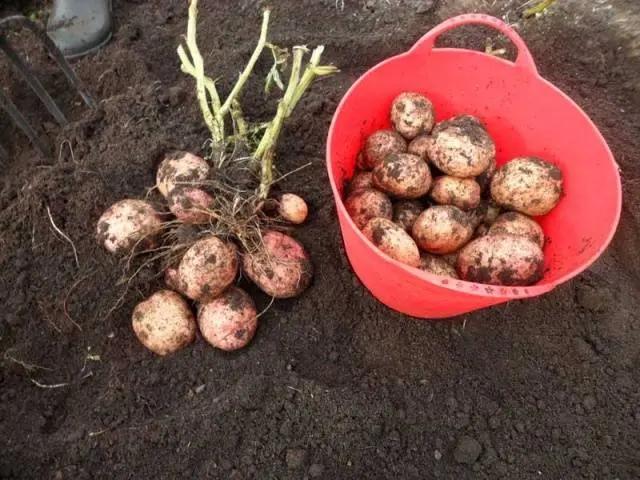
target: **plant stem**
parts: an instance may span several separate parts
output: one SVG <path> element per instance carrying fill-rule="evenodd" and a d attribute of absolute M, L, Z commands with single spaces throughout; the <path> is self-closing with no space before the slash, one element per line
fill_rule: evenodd
<path fill-rule="evenodd" d="M 335 66 L 319 66 L 321 56 L 324 50 L 324 46 L 321 45 L 314 49 L 310 58 L 309 62 L 295 91 L 287 113 L 287 117 L 291 115 L 292 112 L 304 93 L 314 80 L 316 76 L 323 76 L 333 74 L 339 71 Z"/>

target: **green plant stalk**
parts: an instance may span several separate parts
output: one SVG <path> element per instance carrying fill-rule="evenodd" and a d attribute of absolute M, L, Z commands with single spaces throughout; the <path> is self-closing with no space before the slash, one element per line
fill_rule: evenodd
<path fill-rule="evenodd" d="M 314 49 L 311 56 L 308 64 L 295 91 L 287 113 L 287 117 L 291 115 L 291 114 L 306 91 L 314 80 L 316 76 L 321 76 L 330 75 L 338 72 L 339 70 L 333 66 L 319 66 L 321 56 L 324 50 L 324 46 L 320 45 Z"/>
<path fill-rule="evenodd" d="M 236 100 L 234 100 L 231 105 L 230 112 L 234 124 L 235 136 L 237 137 L 246 139 L 249 130 L 247 122 L 244 118 L 240 103 Z"/>
<path fill-rule="evenodd" d="M 539 0 L 538 4 L 531 7 L 524 11 L 524 17 L 530 17 L 536 15 L 543 12 L 557 0 Z"/>

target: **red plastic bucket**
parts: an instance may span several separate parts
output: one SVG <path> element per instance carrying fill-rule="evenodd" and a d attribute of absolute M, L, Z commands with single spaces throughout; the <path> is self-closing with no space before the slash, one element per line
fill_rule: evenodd
<path fill-rule="evenodd" d="M 327 164 L 346 252 L 353 269 L 366 288 L 380 301 L 394 310 L 419 318 L 441 318 L 453 316 L 512 300 L 538 296 L 571 279 L 590 266 L 608 246 L 617 227 L 621 208 L 621 186 L 618 167 L 604 139 L 587 115 L 566 95 L 539 75 L 530 52 L 517 33 L 497 18 L 479 14 L 468 14 L 452 18 L 437 26 L 423 37 L 407 52 L 384 61 L 367 72 L 349 89 L 335 112 L 329 133 L 327 147 Z M 496 287 L 438 277 L 399 263 L 376 249 L 357 228 L 346 211 L 342 197 L 344 182 L 353 175 L 357 155 L 366 137 L 377 129 L 390 127 L 389 112 L 392 99 L 402 91 L 416 91 L 427 95 L 434 103 L 439 120 L 461 113 L 473 114 L 482 119 L 497 145 L 497 165 L 517 156 L 535 155 L 553 162 L 564 172 L 565 197 L 549 215 L 538 218 L 548 239 L 545 249 L 546 267 L 544 278 L 534 286 L 519 288 Z M 518 54 L 514 63 L 477 51 L 434 47 L 435 39 L 444 32 L 465 24 L 479 24 L 496 28 L 517 46 Z"/>

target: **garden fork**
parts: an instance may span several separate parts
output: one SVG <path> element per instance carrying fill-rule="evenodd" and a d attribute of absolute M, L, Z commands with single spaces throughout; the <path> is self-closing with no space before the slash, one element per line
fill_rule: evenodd
<path fill-rule="evenodd" d="M 93 98 L 76 75 L 62 53 L 49 37 L 44 29 L 33 21 L 21 15 L 14 15 L 0 20 L 0 48 L 6 55 L 27 83 L 43 103 L 49 112 L 62 127 L 69 122 L 58 106 L 25 62 L 10 45 L 5 34 L 7 28 L 16 27 L 30 29 L 44 45 L 72 85 L 79 93 L 86 105 L 92 108 L 97 108 L 97 104 Z M 26 135 L 43 156 L 50 157 L 49 147 L 42 140 L 6 92 L 0 86 L 0 107 L 6 111 L 13 121 Z M 8 152 L 0 145 L 0 160 L 9 158 Z"/>

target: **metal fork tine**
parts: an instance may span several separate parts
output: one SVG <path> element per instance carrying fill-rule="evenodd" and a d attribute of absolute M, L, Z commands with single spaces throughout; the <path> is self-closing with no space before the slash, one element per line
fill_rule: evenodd
<path fill-rule="evenodd" d="M 45 89 L 37 77 L 31 71 L 27 65 L 9 44 L 4 36 L 0 35 L 0 49 L 4 51 L 7 56 L 22 75 L 32 89 L 44 104 L 50 113 L 60 125 L 65 125 L 68 123 L 66 118 L 53 99 Z"/>
<path fill-rule="evenodd" d="M 97 108 L 97 103 L 77 76 L 64 56 L 44 30 L 33 21 L 21 15 L 10 16 L 0 20 L 0 28 L 6 26 L 15 24 L 27 27 L 40 39 L 66 76 L 69 81 L 78 92 L 86 104 L 93 108 Z"/>
<path fill-rule="evenodd" d="M 4 108 L 13 120 L 23 131 L 44 157 L 51 157 L 51 153 L 48 146 L 41 140 L 36 132 L 2 88 L 0 88 L 0 107 Z"/>

